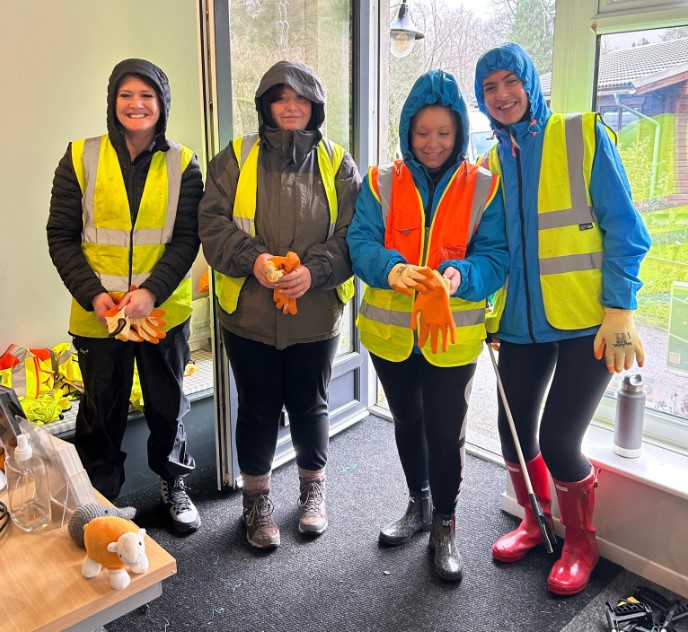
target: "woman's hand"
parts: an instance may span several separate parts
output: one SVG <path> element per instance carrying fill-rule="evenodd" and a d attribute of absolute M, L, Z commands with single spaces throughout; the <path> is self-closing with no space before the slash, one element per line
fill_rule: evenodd
<path fill-rule="evenodd" d="M 137 289 L 132 285 L 132 290 L 123 297 L 118 306 L 125 308 L 124 315 L 130 319 L 147 318 L 155 306 L 155 297 L 153 293 L 145 288 Z"/>
<path fill-rule="evenodd" d="M 102 292 L 95 297 L 92 301 L 94 312 L 99 321 L 107 328 L 107 323 L 105 313 L 117 305 L 116 300 L 106 292 Z"/>
<path fill-rule="evenodd" d="M 277 287 L 276 283 L 269 280 L 266 273 L 266 263 L 274 256 L 269 253 L 263 253 L 259 255 L 254 263 L 253 274 L 261 285 L 268 288 L 273 289 Z"/>
<path fill-rule="evenodd" d="M 453 267 L 449 266 L 444 271 L 442 274 L 443 277 L 449 281 L 449 295 L 452 296 L 454 295 L 461 283 L 462 276 L 459 270 Z"/>
<path fill-rule="evenodd" d="M 287 298 L 301 298 L 310 288 L 312 283 L 312 279 L 310 271 L 306 266 L 300 265 L 293 271 L 283 276 L 275 283 L 275 287 L 281 291 Z"/>

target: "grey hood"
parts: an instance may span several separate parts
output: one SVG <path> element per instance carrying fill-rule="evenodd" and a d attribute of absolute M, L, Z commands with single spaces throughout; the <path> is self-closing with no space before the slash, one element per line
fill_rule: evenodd
<path fill-rule="evenodd" d="M 275 64 L 263 75 L 255 95 L 256 109 L 258 113 L 259 125 L 259 131 L 263 132 L 264 125 L 275 129 L 276 126 L 270 114 L 270 103 L 266 101 L 272 87 L 286 84 L 299 94 L 307 98 L 312 104 L 312 116 L 306 130 L 318 130 L 325 120 L 325 106 L 326 98 L 325 91 L 316 72 L 306 65 L 296 62 L 280 61 Z"/>

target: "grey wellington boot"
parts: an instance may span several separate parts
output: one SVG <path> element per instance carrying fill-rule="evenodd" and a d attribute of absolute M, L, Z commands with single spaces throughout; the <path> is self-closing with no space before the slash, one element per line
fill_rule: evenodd
<path fill-rule="evenodd" d="M 434 550 L 434 564 L 437 575 L 445 581 L 458 582 L 462 580 L 463 561 L 455 543 L 455 514 L 441 514 L 433 513 L 432 520 L 432 525 L 429 543 L 430 548 Z"/>
<path fill-rule="evenodd" d="M 417 533 L 430 530 L 432 518 L 432 499 L 429 492 L 416 492 L 410 491 L 409 503 L 405 513 L 401 518 L 382 529 L 379 535 L 379 542 L 389 546 L 397 546 L 406 543 Z"/>

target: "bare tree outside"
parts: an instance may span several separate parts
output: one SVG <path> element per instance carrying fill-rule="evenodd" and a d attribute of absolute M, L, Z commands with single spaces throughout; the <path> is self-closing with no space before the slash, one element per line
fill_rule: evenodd
<path fill-rule="evenodd" d="M 230 29 L 234 118 L 234 135 L 256 130 L 257 124 L 254 96 L 261 77 L 270 66 L 280 60 L 300 62 L 309 65 L 318 73 L 327 92 L 326 119 L 326 133 L 328 137 L 348 148 L 350 144 L 351 112 L 351 0 L 236 0 L 231 3 Z"/>
<path fill-rule="evenodd" d="M 416 27 L 424 33 L 424 39 L 417 40 L 413 52 L 407 57 L 399 59 L 389 55 L 389 100 L 388 109 L 381 103 L 381 112 L 387 112 L 388 136 L 387 146 L 380 148 L 382 160 L 395 158 L 398 151 L 398 133 L 399 119 L 404 100 L 417 77 L 428 70 L 435 68 L 443 69 L 455 76 L 469 108 L 477 108 L 474 92 L 474 73 L 477 60 L 484 51 L 507 41 L 517 42 L 531 55 L 540 74 L 551 71 L 551 64 L 553 40 L 554 0 L 485 0 L 489 10 L 480 15 L 458 0 L 413 0 L 408 4 Z M 396 16 L 396 5 L 392 1 L 390 15 Z"/>

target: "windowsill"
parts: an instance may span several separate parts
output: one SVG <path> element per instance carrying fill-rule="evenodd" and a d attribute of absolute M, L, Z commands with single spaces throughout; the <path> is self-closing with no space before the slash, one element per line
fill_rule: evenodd
<path fill-rule="evenodd" d="M 688 500 L 688 456 L 652 443 L 643 442 L 640 458 L 625 458 L 613 453 L 613 431 L 591 424 L 584 438 L 582 449 L 586 456 L 596 465 L 665 492 Z"/>

